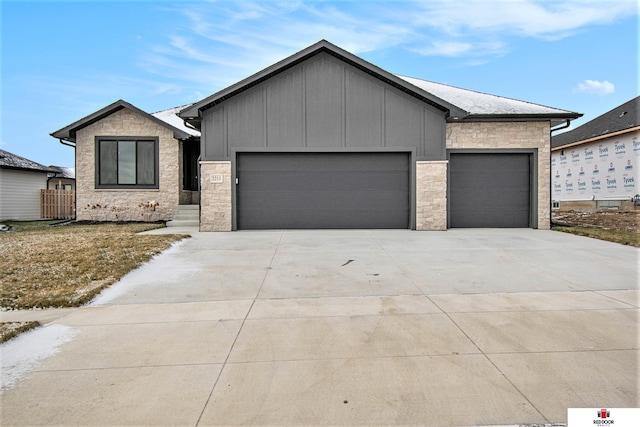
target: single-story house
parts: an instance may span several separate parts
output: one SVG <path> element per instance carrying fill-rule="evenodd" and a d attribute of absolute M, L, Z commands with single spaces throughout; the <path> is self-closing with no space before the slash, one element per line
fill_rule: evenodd
<path fill-rule="evenodd" d="M 47 188 L 47 179 L 53 172 L 49 167 L 0 149 L 0 220 L 28 221 L 41 219 L 40 191 Z"/>
<path fill-rule="evenodd" d="M 52 172 L 49 176 L 47 183 L 47 189 L 54 190 L 75 190 L 75 172 L 74 168 L 65 167 L 50 165 L 49 168 Z"/>
<path fill-rule="evenodd" d="M 51 134 L 76 149 L 77 219 L 105 220 L 171 220 L 179 204 L 198 203 L 201 231 L 229 231 L 239 229 L 323 228 L 400 228 L 422 230 L 444 230 L 451 227 L 526 227 L 547 229 L 550 225 L 550 128 L 582 116 L 578 113 L 392 74 L 324 40 L 196 103 L 151 114 L 120 100 Z"/>
<path fill-rule="evenodd" d="M 635 199 L 640 193 L 640 103 L 639 96 L 570 131 L 552 136 L 552 181 L 553 185 L 552 198 L 554 209 L 567 210 L 594 211 L 600 209 L 633 209 Z"/>

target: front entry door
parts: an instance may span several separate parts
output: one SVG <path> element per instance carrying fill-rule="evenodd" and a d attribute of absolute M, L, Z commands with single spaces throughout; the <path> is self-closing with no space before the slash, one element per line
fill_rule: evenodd
<path fill-rule="evenodd" d="M 198 159 L 200 155 L 200 145 L 199 141 L 186 141 L 183 145 L 183 190 L 198 191 Z"/>

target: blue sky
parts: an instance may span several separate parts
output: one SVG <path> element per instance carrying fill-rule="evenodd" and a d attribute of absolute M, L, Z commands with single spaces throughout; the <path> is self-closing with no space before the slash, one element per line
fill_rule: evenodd
<path fill-rule="evenodd" d="M 359 1 L 195 1 L 187 2 L 155 1 L 1 1 L 1 130 L 0 148 L 46 165 L 74 166 L 74 149 L 62 145 L 49 134 L 121 98 L 149 112 L 195 102 L 262 69 L 324 38 L 392 73 L 404 75 L 583 113 L 584 117 L 574 122 L 573 128 L 638 95 L 638 2 L 634 0 L 573 0 Z"/>

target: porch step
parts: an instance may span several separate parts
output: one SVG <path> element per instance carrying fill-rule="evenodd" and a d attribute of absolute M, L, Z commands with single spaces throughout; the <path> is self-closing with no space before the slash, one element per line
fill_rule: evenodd
<path fill-rule="evenodd" d="M 174 215 L 173 220 L 167 222 L 166 225 L 168 227 L 180 227 L 199 226 L 199 205 L 179 205 L 176 210 L 176 212 Z"/>

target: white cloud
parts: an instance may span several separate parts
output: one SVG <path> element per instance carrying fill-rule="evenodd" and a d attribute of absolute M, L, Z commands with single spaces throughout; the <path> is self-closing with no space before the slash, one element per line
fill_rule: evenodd
<path fill-rule="evenodd" d="M 505 44 L 501 42 L 481 42 L 475 43 L 460 41 L 441 41 L 437 40 L 428 43 L 425 47 L 411 48 L 409 50 L 425 56 L 469 57 L 492 56 L 500 56 L 507 52 L 507 48 Z"/>
<path fill-rule="evenodd" d="M 463 6 L 459 1 L 445 0 L 436 0 L 417 3 L 418 11 L 413 14 L 413 25 L 431 27 L 450 35 L 463 36 L 471 32 L 513 34 L 524 36 L 555 39 L 565 37 L 588 25 L 607 24 L 620 17 L 633 15 L 638 13 L 637 1 L 633 0 L 622 0 L 604 3 L 598 0 L 569 0 L 561 1 L 529 0 L 466 0 Z"/>
<path fill-rule="evenodd" d="M 434 41 L 425 47 L 413 49 L 416 53 L 427 56 L 449 56 L 453 57 L 467 54 L 472 48 L 472 44 L 465 42 L 460 42 Z"/>
<path fill-rule="evenodd" d="M 554 40 L 570 36 L 590 26 L 609 23 L 621 17 L 638 14 L 636 0 L 623 0 L 607 3 L 605 8 L 600 0 L 469 0 L 462 3 L 457 0 L 405 1 L 391 2 L 326 2 L 309 0 L 281 2 L 211 2 L 195 3 L 186 8 L 164 9 L 175 16 L 176 27 L 168 29 L 165 44 L 153 46 L 145 52 L 140 63 L 147 71 L 174 81 L 182 81 L 187 85 L 196 83 L 208 91 L 220 89 L 254 73 L 324 38 L 355 54 L 390 49 L 403 50 L 426 56 L 455 57 L 479 65 L 514 50 L 510 39 L 515 37 Z"/>
<path fill-rule="evenodd" d="M 603 81 L 591 80 L 587 79 L 577 85 L 573 92 L 578 92 L 590 94 L 600 95 L 604 95 L 611 94 L 615 92 L 615 88 L 614 84 L 608 81 Z"/>
<path fill-rule="evenodd" d="M 404 23 L 385 18 L 385 14 L 377 4 L 373 3 L 364 8 L 355 3 L 340 3 L 340 8 L 319 2 L 257 3 L 231 2 L 215 2 L 211 3 L 197 3 L 188 9 L 165 10 L 176 15 L 179 25 L 167 34 L 165 44 L 153 46 L 142 55 L 139 63 L 146 71 L 169 79 L 183 81 L 188 84 L 195 82 L 209 91 L 220 89 L 254 73 L 322 39 L 326 39 L 355 54 L 402 45 L 411 38 L 411 30 Z"/>

